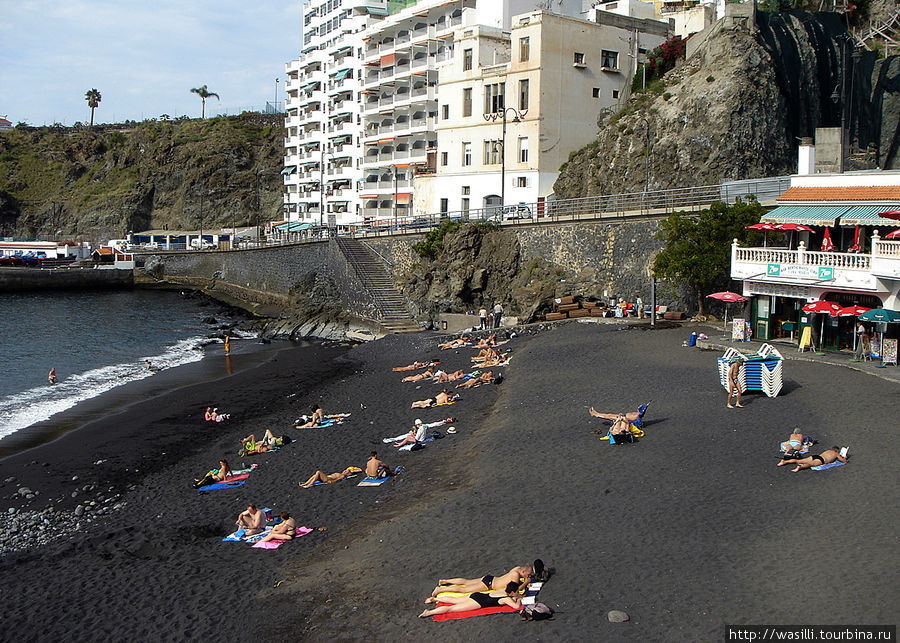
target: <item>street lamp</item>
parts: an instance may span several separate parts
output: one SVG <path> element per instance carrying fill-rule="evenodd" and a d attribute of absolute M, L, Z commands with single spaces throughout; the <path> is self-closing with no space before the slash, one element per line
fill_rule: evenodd
<path fill-rule="evenodd" d="M 514 114 L 513 123 L 519 123 L 524 119 L 528 110 L 518 110 L 512 107 L 507 107 L 500 112 L 496 112 L 482 115 L 486 121 L 492 122 L 496 122 L 497 118 L 502 118 L 501 153 L 501 218 L 505 205 L 505 140 L 507 125 L 507 115 L 510 110 Z"/>
<path fill-rule="evenodd" d="M 840 134 L 840 172 L 844 174 L 846 167 L 846 149 L 852 138 L 849 134 L 848 127 L 852 127 L 852 108 L 855 68 L 863 55 L 856 46 L 851 44 L 851 37 L 847 34 L 842 34 L 839 38 L 841 42 L 840 49 L 840 80 L 830 97 L 833 103 L 840 104 L 841 115 Z M 847 68 L 847 45 L 852 46 L 850 69 Z M 850 85 L 849 90 L 849 96 L 847 86 L 848 76 Z"/>
<path fill-rule="evenodd" d="M 279 78 L 275 78 L 275 90 L 273 108 L 273 113 L 277 114 L 278 112 L 277 106 L 278 100 L 277 101 L 278 92 L 278 88 Z"/>
<path fill-rule="evenodd" d="M 645 194 L 649 191 L 650 169 L 650 121 L 646 118 L 641 118 L 640 120 L 644 125 L 646 138 L 645 159 Z"/>

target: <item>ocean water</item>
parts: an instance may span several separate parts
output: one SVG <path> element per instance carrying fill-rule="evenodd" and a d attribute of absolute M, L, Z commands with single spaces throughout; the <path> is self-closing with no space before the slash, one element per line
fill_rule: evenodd
<path fill-rule="evenodd" d="M 42 421 L 123 384 L 151 377 L 157 373 L 145 367 L 144 360 L 149 359 L 154 367 L 165 369 L 200 360 L 204 355 L 201 345 L 211 328 L 201 321 L 215 309 L 198 306 L 200 300 L 184 297 L 178 293 L 150 291 L 112 291 L 104 292 L 0 293 L 0 438 Z M 50 387 L 47 376 L 54 366 L 59 382 Z"/>

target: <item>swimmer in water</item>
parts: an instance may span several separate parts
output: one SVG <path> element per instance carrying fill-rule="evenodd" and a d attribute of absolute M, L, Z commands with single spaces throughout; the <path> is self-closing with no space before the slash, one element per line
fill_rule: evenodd
<path fill-rule="evenodd" d="M 48 376 L 48 381 L 50 385 L 54 385 L 58 380 L 55 369 L 55 367 L 54 367 L 50 369 Z"/>
<path fill-rule="evenodd" d="M 147 370 L 153 370 L 152 364 L 150 360 L 148 359 L 143 361 Z"/>

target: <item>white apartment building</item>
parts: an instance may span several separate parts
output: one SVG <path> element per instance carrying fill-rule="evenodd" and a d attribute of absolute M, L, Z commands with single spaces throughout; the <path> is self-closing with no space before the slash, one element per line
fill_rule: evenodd
<path fill-rule="evenodd" d="M 299 59 L 287 63 L 284 176 L 284 220 L 317 224 L 346 224 L 359 218 L 361 209 L 358 188 L 361 176 L 358 152 L 361 132 L 360 93 L 362 31 L 374 21 L 388 14 L 389 0 L 308 0 L 303 11 L 304 46 Z"/>
<path fill-rule="evenodd" d="M 390 14 L 371 24 L 364 34 L 362 90 L 362 177 L 359 191 L 364 219 L 385 221 L 410 215 L 418 177 L 434 173 L 437 169 L 438 141 L 437 133 L 439 96 L 443 91 L 443 79 L 437 74 L 443 63 L 453 60 L 456 47 L 454 40 L 459 28 L 480 25 L 498 30 L 510 28 L 513 15 L 534 9 L 539 3 L 534 0 L 407 0 L 390 3 Z M 554 4 L 554 11 L 580 16 L 583 0 L 563 0 Z"/>
<path fill-rule="evenodd" d="M 440 89 L 436 112 L 437 155 L 435 172 L 415 177 L 415 212 L 466 214 L 486 207 L 491 214 L 502 202 L 508 208 L 517 204 L 537 204 L 535 215 L 541 214 L 544 199 L 551 193 L 560 168 L 571 153 L 597 137 L 597 118 L 602 111 L 624 102 L 635 70 L 639 49 L 652 49 L 666 41 L 669 25 L 654 19 L 639 19 L 597 11 L 596 22 L 539 11 L 515 16 L 509 31 L 480 25 L 459 27 L 454 33 L 454 52 L 447 63 L 439 67 Z"/>

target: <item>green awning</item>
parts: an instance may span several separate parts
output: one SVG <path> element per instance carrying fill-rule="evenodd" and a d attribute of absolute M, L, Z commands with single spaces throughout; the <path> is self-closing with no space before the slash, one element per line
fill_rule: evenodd
<path fill-rule="evenodd" d="M 900 203 L 880 205 L 866 205 L 846 206 L 844 211 L 841 216 L 840 223 L 843 225 L 868 225 L 891 226 L 893 227 L 900 226 L 900 221 L 890 219 L 878 216 L 878 213 L 889 210 L 896 210 L 900 209 Z"/>
<path fill-rule="evenodd" d="M 761 218 L 761 222 L 772 223 L 793 223 L 816 226 L 834 226 L 837 219 L 846 210 L 848 206 L 779 206 Z"/>
<path fill-rule="evenodd" d="M 286 175 L 295 173 L 297 170 L 296 166 L 288 166 L 290 167 L 285 167 L 281 172 L 282 175 Z"/>
<path fill-rule="evenodd" d="M 388 16 L 388 10 L 380 7 L 374 6 L 367 6 L 368 13 L 371 15 L 384 16 Z"/>
<path fill-rule="evenodd" d="M 322 81 L 314 81 L 309 83 L 308 83 L 301 88 L 304 91 L 308 91 L 312 89 L 317 87 L 320 83 Z"/>
<path fill-rule="evenodd" d="M 347 69 L 343 69 L 337 72 L 334 76 L 334 80 L 339 81 L 344 79 L 354 71 L 348 67 Z"/>

